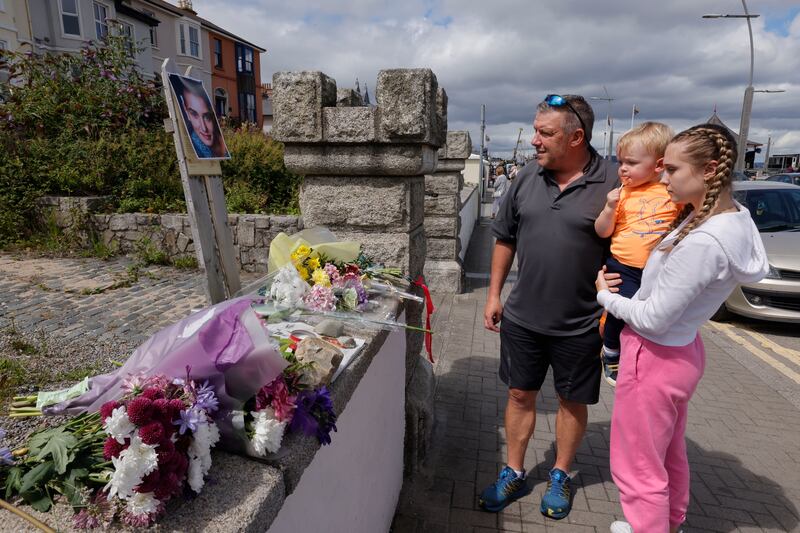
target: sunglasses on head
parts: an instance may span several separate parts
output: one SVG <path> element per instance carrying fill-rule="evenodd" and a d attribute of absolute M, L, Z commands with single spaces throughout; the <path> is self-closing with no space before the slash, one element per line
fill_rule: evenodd
<path fill-rule="evenodd" d="M 550 94 L 545 97 L 544 102 L 552 107 L 562 107 L 566 106 L 573 112 L 578 119 L 582 127 L 584 132 L 584 136 L 588 145 L 589 143 L 587 134 L 588 134 L 586 126 L 584 122 L 579 114 L 575 109 L 563 96 L 555 94 Z"/>

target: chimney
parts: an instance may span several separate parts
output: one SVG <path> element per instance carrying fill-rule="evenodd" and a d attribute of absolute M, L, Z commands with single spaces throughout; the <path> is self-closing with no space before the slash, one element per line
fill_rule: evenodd
<path fill-rule="evenodd" d="M 178 0 L 177 2 L 177 6 L 178 8 L 189 12 L 192 14 L 196 14 L 197 13 L 193 10 L 192 1 L 193 0 Z"/>

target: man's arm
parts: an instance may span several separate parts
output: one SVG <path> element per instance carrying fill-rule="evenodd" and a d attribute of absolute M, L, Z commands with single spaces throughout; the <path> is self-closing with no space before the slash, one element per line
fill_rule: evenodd
<path fill-rule="evenodd" d="M 490 286 L 488 292 L 487 300 L 484 311 L 484 324 L 486 328 L 492 331 L 499 332 L 499 327 L 496 325 L 501 321 L 503 313 L 503 305 L 501 299 L 501 292 L 513 262 L 515 251 L 515 243 L 497 240 L 494 247 L 492 256 Z"/>

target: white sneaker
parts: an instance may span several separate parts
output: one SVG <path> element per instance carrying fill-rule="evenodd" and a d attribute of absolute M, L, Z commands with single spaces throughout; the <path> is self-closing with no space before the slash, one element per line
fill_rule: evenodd
<path fill-rule="evenodd" d="M 610 529 L 610 533 L 633 533 L 633 530 L 629 523 L 622 521 L 616 521 L 611 524 Z"/>

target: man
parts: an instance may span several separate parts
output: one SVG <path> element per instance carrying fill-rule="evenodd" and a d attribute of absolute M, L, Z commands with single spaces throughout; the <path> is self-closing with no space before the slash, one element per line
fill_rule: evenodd
<path fill-rule="evenodd" d="M 227 151 L 213 111 L 210 106 L 204 89 L 201 83 L 190 80 L 182 79 L 183 90 L 181 94 L 185 115 L 191 125 L 190 132 L 190 137 L 196 153 L 199 158 L 217 158 L 226 156 Z"/>
<path fill-rule="evenodd" d="M 571 509 L 569 470 L 587 425 L 587 405 L 598 402 L 601 371 L 599 355 L 602 343 L 598 330 L 601 309 L 597 303 L 594 280 L 607 252 L 609 242 L 596 236 L 594 222 L 606 203 L 607 192 L 619 186 L 616 165 L 600 158 L 589 143 L 594 121 L 593 110 L 583 97 L 574 95 L 550 95 L 538 106 L 534 124 L 535 133 L 531 142 L 537 152 L 537 160 L 518 171 L 492 227 L 496 242 L 493 250 L 490 286 L 484 312 L 484 327 L 500 333 L 501 347 L 500 378 L 510 387 L 505 419 L 508 460 L 497 481 L 481 493 L 480 503 L 485 510 L 496 512 L 531 491 L 525 478 L 524 455 L 536 421 L 536 399 L 549 367 L 553 367 L 553 379 L 560 403 L 556 421 L 556 458 L 541 505 L 541 512 L 550 518 L 559 519 L 566 517 Z M 505 304 L 501 300 L 501 291 L 516 253 L 520 275 Z"/>

